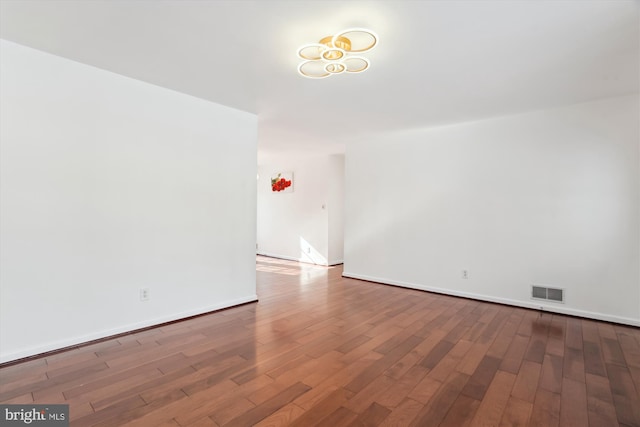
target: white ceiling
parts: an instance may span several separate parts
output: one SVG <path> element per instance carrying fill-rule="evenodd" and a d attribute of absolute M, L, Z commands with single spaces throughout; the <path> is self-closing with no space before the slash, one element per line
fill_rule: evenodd
<path fill-rule="evenodd" d="M 371 132 L 460 122 L 631 93 L 639 91 L 639 2 L 631 0 L 451 1 L 400 1 L 150 0 L 0 0 L 0 34 L 2 38 L 221 104 L 259 114 L 259 150 L 272 153 L 280 150 L 341 151 L 348 139 Z M 379 45 L 370 53 L 371 67 L 366 73 L 311 80 L 298 76 L 296 48 L 348 27 L 367 27 L 380 35 Z"/>

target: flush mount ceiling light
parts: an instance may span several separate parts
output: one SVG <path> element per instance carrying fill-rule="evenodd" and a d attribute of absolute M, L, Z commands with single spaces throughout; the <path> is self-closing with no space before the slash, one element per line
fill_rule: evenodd
<path fill-rule="evenodd" d="M 353 28 L 341 31 L 335 35 L 322 38 L 319 42 L 302 46 L 297 50 L 298 57 L 306 61 L 299 64 L 298 71 L 302 76 L 315 79 L 328 77 L 332 75 L 344 73 L 357 73 L 365 71 L 370 65 L 369 60 L 360 54 L 372 49 L 378 43 L 378 36 L 369 29 Z"/>

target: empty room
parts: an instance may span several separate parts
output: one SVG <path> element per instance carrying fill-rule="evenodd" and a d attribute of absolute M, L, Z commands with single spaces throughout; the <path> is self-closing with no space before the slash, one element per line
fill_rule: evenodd
<path fill-rule="evenodd" d="M 0 425 L 187 427 L 224 426 L 640 426 L 640 2 L 633 0 L 409 0 L 387 1 L 250 0 L 0 0 Z"/>

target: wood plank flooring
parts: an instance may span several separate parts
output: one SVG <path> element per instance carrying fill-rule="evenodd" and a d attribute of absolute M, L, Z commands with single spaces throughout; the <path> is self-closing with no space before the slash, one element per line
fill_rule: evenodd
<path fill-rule="evenodd" d="M 342 266 L 328 268 L 260 257 L 257 261 L 259 302 L 180 322 L 0 369 L 0 403 L 69 403 L 72 426 L 190 426 L 472 426 L 640 426 L 640 329 L 341 278 Z"/>

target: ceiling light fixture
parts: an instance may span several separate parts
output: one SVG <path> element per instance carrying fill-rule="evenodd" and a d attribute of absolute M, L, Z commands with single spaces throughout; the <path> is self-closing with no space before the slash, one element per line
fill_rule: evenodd
<path fill-rule="evenodd" d="M 328 77 L 332 75 L 344 73 L 357 73 L 362 72 L 369 68 L 370 63 L 368 59 L 359 54 L 370 50 L 378 43 L 378 36 L 370 30 L 359 28 L 351 28 L 340 32 L 333 36 L 324 37 L 317 43 L 308 44 L 300 47 L 297 52 L 298 57 L 305 60 L 298 67 L 298 71 L 302 76 L 315 79 Z"/>

